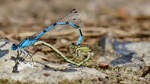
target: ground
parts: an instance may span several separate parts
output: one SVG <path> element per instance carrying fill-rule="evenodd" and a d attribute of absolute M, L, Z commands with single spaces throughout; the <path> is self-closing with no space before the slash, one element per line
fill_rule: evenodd
<path fill-rule="evenodd" d="M 65 16 L 68 12 L 74 8 L 78 9 L 81 15 L 80 17 L 82 21 L 81 25 L 81 29 L 83 33 L 83 38 L 82 45 L 87 45 L 91 50 L 92 55 L 91 59 L 82 66 L 83 67 L 89 68 L 89 70 L 93 69 L 102 73 L 106 75 L 106 77 L 101 77 L 101 75 L 97 78 L 92 79 L 88 78 L 86 79 L 82 78 L 71 80 L 57 81 L 58 84 L 67 83 L 65 84 L 79 83 L 83 84 L 100 83 L 104 84 L 105 83 L 109 84 L 116 83 L 128 83 L 132 84 L 143 83 L 147 84 L 150 82 L 149 69 L 149 55 L 150 25 L 149 20 L 150 22 L 150 11 L 149 0 L 131 0 L 133 1 L 128 0 L 122 1 L 124 0 L 74 0 L 76 1 L 70 0 L 0 0 L 0 39 L 6 39 L 9 41 L 8 45 L 0 45 L 0 56 L 10 57 L 11 56 L 3 53 L 10 53 L 15 55 L 16 53 L 10 49 L 12 43 L 18 43 L 25 38 L 34 34 L 41 31 L 59 18 Z M 68 26 L 59 26 L 52 30 L 48 32 L 42 36 L 39 40 L 41 40 L 51 44 L 54 46 L 67 56 L 68 56 L 72 53 L 68 49 L 71 44 L 76 43 L 79 34 L 77 30 Z M 68 63 L 51 49 L 45 46 L 31 46 L 26 49 L 38 60 L 41 55 L 42 60 L 47 61 L 45 62 L 61 65 Z M 9 84 L 12 80 L 14 84 L 18 83 L 22 83 L 22 81 L 16 81 L 9 79 L 1 79 L 0 82 L 1 83 L 7 82 Z M 6 42 L 5 40 L 1 40 L 0 43 L 2 44 Z M 14 62 L 8 62 L 8 64 L 10 63 L 12 68 Z M 5 59 L 1 57 L 2 61 Z M 5 47 L 3 52 L 3 46 Z M 80 67 L 76 69 L 80 69 Z M 65 74 L 64 72 L 61 74 Z"/>

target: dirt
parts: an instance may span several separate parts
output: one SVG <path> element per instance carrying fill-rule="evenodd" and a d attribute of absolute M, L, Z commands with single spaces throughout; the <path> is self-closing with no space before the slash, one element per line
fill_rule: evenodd
<path fill-rule="evenodd" d="M 17 44 L 18 43 L 25 38 L 34 34 L 41 31 L 59 18 L 63 16 L 67 13 L 74 8 L 80 10 L 81 14 L 81 19 L 83 24 L 81 27 L 83 34 L 83 39 L 82 44 L 88 45 L 93 51 L 94 55 L 91 59 L 85 66 L 92 67 L 98 70 L 103 72 L 109 76 L 108 78 L 102 80 L 98 79 L 89 79 L 85 82 L 78 80 L 73 82 L 82 83 L 82 84 L 88 82 L 92 83 L 104 83 L 108 81 L 108 83 L 128 83 L 132 84 L 143 83 L 148 84 L 150 81 L 149 72 L 142 68 L 136 71 L 131 71 L 130 73 L 130 68 L 124 67 L 119 71 L 119 68 L 115 66 L 110 66 L 104 69 L 98 64 L 102 64 L 93 62 L 99 58 L 99 57 L 108 55 L 109 56 L 113 55 L 117 57 L 119 54 L 111 54 L 103 51 L 99 45 L 100 39 L 104 36 L 108 35 L 110 32 L 112 38 L 118 39 L 123 42 L 138 42 L 145 41 L 150 42 L 150 22 L 149 24 L 150 18 L 150 11 L 149 0 L 131 0 L 133 1 L 128 0 L 124 1 L 120 0 L 74 0 L 76 1 L 70 0 L 0 0 L 0 38 L 4 38 L 9 40 Z M 72 28 L 68 26 L 59 26 L 53 30 L 48 32 L 42 36 L 39 40 L 41 40 L 52 44 L 58 49 L 67 55 L 71 53 L 68 51 L 69 45 L 77 41 L 79 35 L 76 29 Z M 35 46 L 31 46 L 26 49 L 31 53 L 35 55 L 36 54 L 48 56 L 49 54 L 48 61 L 50 62 L 62 64 L 66 62 L 50 49 L 46 47 L 40 46 L 41 47 Z M 102 61 L 103 65 L 110 65 L 106 62 L 103 62 Z M 71 84 L 71 82 L 65 79 L 64 84 L 66 81 Z M 144 72 L 148 72 L 145 76 Z M 144 74 L 144 77 L 141 76 Z M 125 68 L 125 72 L 124 69 L 122 69 Z"/>

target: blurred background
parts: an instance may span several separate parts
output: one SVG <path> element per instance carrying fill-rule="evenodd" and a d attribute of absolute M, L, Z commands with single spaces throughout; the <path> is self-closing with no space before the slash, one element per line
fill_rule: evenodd
<path fill-rule="evenodd" d="M 104 84 L 111 80 L 117 84 L 122 83 L 129 84 L 128 81 L 131 81 L 131 84 L 137 84 L 141 81 L 142 83 L 149 84 L 150 76 L 146 78 L 141 78 L 141 71 L 136 71 L 143 68 L 141 67 L 145 67 L 145 63 L 149 65 L 150 61 L 149 52 L 149 44 L 145 43 L 146 44 L 140 43 L 133 43 L 132 46 L 127 47 L 126 47 L 125 43 L 128 46 L 128 42 L 122 43 L 120 41 L 130 41 L 134 42 L 145 41 L 150 41 L 150 0 L 0 0 L 0 38 L 4 38 L 9 40 L 12 42 L 17 44 L 25 38 L 33 35 L 38 33 L 51 24 L 59 18 L 64 16 L 71 10 L 75 8 L 80 11 L 80 17 L 82 21 L 81 29 L 83 34 L 83 39 L 82 44 L 88 45 L 92 52 L 90 53 L 92 56 L 90 60 L 83 65 L 85 65 L 91 68 L 94 68 L 107 75 L 106 80 L 99 78 L 97 72 L 85 69 L 85 70 L 81 71 L 84 76 L 89 76 L 90 80 L 94 83 L 96 79 L 92 80 L 94 75 L 98 78 L 98 82 L 100 81 L 104 81 Z M 51 44 L 63 53 L 67 57 L 73 58 L 74 54 L 76 54 L 73 49 L 69 51 L 69 45 L 72 43 L 76 43 L 79 36 L 79 32 L 74 28 L 69 28 L 69 26 L 56 26 L 55 29 L 51 30 L 38 39 L 47 42 Z M 61 64 L 63 63 L 67 63 L 65 60 L 51 49 L 47 47 L 43 46 L 30 46 L 28 50 L 33 56 L 34 60 L 38 60 L 41 64 L 49 62 L 52 63 L 57 63 Z M 116 51 L 112 49 L 115 47 L 110 43 L 106 41 L 106 45 L 104 42 L 104 47 L 106 46 L 105 50 L 110 49 L 111 53 L 103 52 L 98 45 L 102 37 L 107 36 L 121 40 L 117 43 L 121 45 L 116 45 Z M 55 75 L 54 71 L 60 71 L 58 70 L 52 69 L 53 72 L 49 74 L 47 71 L 50 71 L 49 67 L 45 66 L 42 70 L 46 71 L 45 77 L 52 76 L 53 77 L 52 73 Z M 59 75 L 58 80 L 64 77 L 69 77 L 69 79 L 73 79 L 73 75 L 71 78 L 67 75 L 65 76 L 58 73 L 54 78 L 54 79 Z M 69 72 L 69 76 L 72 69 L 60 70 L 65 74 Z M 87 57 L 87 51 L 86 54 L 81 56 L 80 55 L 81 59 L 77 60 L 77 62 L 81 61 L 82 59 Z M 148 66 L 147 70 L 143 71 L 145 75 L 150 72 L 150 68 Z M 8 78 L 15 76 L 13 79 L 20 78 L 13 74 L 11 77 L 9 72 L 8 74 Z M 44 73 L 35 69 L 39 75 L 39 71 L 40 72 L 39 79 L 44 77 L 40 75 Z M 121 54 L 116 54 L 117 49 L 118 47 L 118 52 L 122 52 L 126 54 L 119 53 Z M 118 65 L 124 66 L 120 68 L 114 67 Z M 3 75 L 5 75 L 0 77 L 5 77 L 7 73 L 4 71 Z M 7 65 L 8 58 L 4 59 Z M 33 77 L 37 76 L 36 75 L 29 73 L 34 76 L 32 76 L 27 79 Z M 133 54 L 134 49 L 138 55 Z M 91 71 L 90 75 L 85 75 L 85 74 L 89 72 Z M 111 64 L 116 64 L 115 66 L 111 66 Z M 24 75 L 20 77 L 27 78 Z M 4 70 L 8 67 L 4 66 Z M 73 73 L 77 69 L 73 69 Z M 29 69 L 24 69 L 26 72 Z M 0 53 L 1 57 L 4 55 Z M 130 62 L 132 70 L 130 69 Z M 79 84 L 77 83 L 70 83 L 73 84 Z M 43 79 L 47 81 L 47 78 Z M 1 52 L 4 50 L 2 48 Z M 81 74 L 76 74 L 79 76 Z M 110 66 L 110 68 L 106 68 Z M 136 83 L 133 81 L 137 81 Z M 144 81 L 148 81 L 147 83 Z M 48 69 L 44 68 L 47 67 Z M 35 71 L 32 72 L 36 73 Z M 126 82 L 119 82 L 124 81 Z M 122 47 L 119 46 L 122 45 Z M 112 84 L 112 82 L 109 83 Z M 56 81 L 51 79 L 51 80 Z"/>
<path fill-rule="evenodd" d="M 93 45 L 98 43 L 99 39 L 103 36 L 108 34 L 110 32 L 112 33 L 112 37 L 122 40 L 129 41 L 141 41 L 146 40 L 146 41 L 150 40 L 150 7 L 150 1 L 148 0 L 0 0 L 0 37 L 2 38 L 6 38 L 14 42 L 18 42 L 25 38 L 25 37 L 30 36 L 37 32 L 41 31 L 48 26 L 59 17 L 64 15 L 74 8 L 80 10 L 82 22 L 84 24 L 82 27 L 82 31 L 84 36 L 83 40 L 83 44 Z M 62 47 L 63 43 L 65 45 L 69 42 L 76 42 L 79 34 L 76 30 L 71 31 L 67 30 L 62 30 L 61 34 L 60 32 L 47 33 L 39 39 L 53 44 L 58 47 Z M 62 45 L 57 45 L 60 44 Z"/>

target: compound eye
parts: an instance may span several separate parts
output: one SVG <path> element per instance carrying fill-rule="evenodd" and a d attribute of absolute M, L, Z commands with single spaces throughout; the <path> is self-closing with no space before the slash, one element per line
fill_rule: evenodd
<path fill-rule="evenodd" d="M 17 48 L 18 47 L 14 44 L 12 44 L 12 48 L 11 46 L 12 50 L 16 50 Z"/>

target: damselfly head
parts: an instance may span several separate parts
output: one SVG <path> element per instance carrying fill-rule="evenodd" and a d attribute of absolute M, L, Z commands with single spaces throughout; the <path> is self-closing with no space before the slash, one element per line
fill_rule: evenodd
<path fill-rule="evenodd" d="M 12 50 L 16 50 L 18 48 L 16 44 L 12 44 L 11 48 Z"/>
<path fill-rule="evenodd" d="M 78 47 L 75 43 L 72 43 L 70 46 L 70 48 L 75 49 Z"/>

